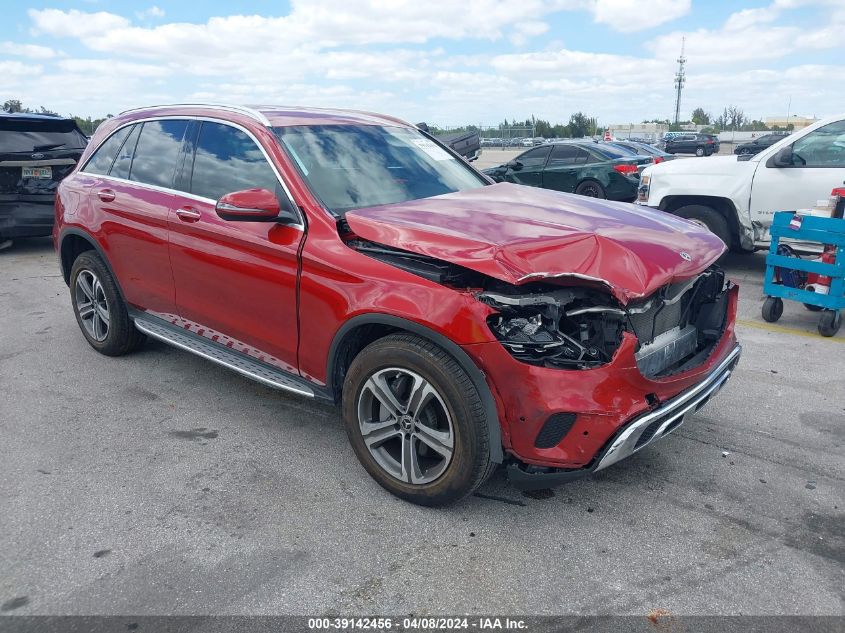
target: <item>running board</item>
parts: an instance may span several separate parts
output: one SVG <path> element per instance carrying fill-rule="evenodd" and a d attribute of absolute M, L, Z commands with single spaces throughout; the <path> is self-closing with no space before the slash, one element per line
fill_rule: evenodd
<path fill-rule="evenodd" d="M 135 327 L 146 335 L 214 362 L 265 385 L 314 398 L 314 391 L 295 377 L 219 345 L 205 340 L 194 334 L 138 315 L 134 320 Z"/>

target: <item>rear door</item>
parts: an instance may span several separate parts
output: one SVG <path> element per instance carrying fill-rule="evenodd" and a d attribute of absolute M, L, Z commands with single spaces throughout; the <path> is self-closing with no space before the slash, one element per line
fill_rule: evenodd
<path fill-rule="evenodd" d="M 89 176 L 89 197 L 102 242 L 129 304 L 165 318 L 176 314 L 174 287 L 168 251 L 168 214 L 175 201 L 174 182 L 177 162 L 182 155 L 182 144 L 189 121 L 185 119 L 163 119 L 134 124 L 127 133 L 119 129 L 113 136 L 117 141 L 120 133 L 124 134 L 120 149 L 109 166 L 108 140 L 102 145 L 83 168 L 82 173 Z"/>
<path fill-rule="evenodd" d="M 32 117 L 9 115 L 0 117 L 0 235 L 12 236 L 49 233 L 54 219 L 53 206 L 57 185 L 75 166 L 87 144 L 87 139 L 79 130 L 73 120 L 48 117 Z"/>
<path fill-rule="evenodd" d="M 288 195 L 279 176 L 255 138 L 244 129 L 224 122 L 205 120 L 196 123 L 194 150 L 185 163 L 185 178 L 178 184 L 184 191 L 170 216 L 170 249 L 179 315 L 192 331 L 286 371 L 296 372 L 298 335 L 296 291 L 299 247 L 304 237 L 304 226 L 287 226 L 269 222 L 225 221 L 215 211 L 216 201 L 226 193 L 253 188 L 273 190 L 279 197 Z"/>
<path fill-rule="evenodd" d="M 788 167 L 777 167 L 770 164 L 770 158 L 778 149 L 769 148 L 758 154 L 760 162 L 754 174 L 750 207 L 752 220 L 761 221 L 767 227 L 771 225 L 772 215 L 775 211 L 811 208 L 818 202 L 828 198 L 831 190 L 845 181 L 845 119 L 819 128 L 799 138 L 792 143 L 793 165 Z"/>

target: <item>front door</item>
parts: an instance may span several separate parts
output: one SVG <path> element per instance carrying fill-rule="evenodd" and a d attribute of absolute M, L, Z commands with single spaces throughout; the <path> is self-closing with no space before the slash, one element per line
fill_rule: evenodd
<path fill-rule="evenodd" d="M 525 152 L 513 160 L 521 166 L 517 169 L 509 168 L 506 175 L 506 180 L 519 184 L 534 186 L 542 186 L 542 175 L 545 163 L 550 151 L 550 146 L 542 146 Z"/>
<path fill-rule="evenodd" d="M 771 225 L 773 212 L 811 208 L 818 202 L 829 198 L 830 191 L 845 182 L 845 119 L 819 128 L 799 138 L 792 143 L 793 165 L 784 167 L 768 166 L 769 160 L 775 152 L 767 150 L 758 155 L 760 162 L 755 172 L 753 180 L 750 208 L 752 220 L 761 221 L 766 228 Z"/>
<path fill-rule="evenodd" d="M 222 122 L 205 120 L 196 122 L 194 149 L 187 157 L 180 187 L 185 190 L 170 216 L 170 252 L 176 291 L 176 302 L 183 325 L 194 332 L 261 361 L 295 373 L 298 338 L 297 291 L 298 249 L 304 237 L 304 226 L 287 226 L 269 222 L 225 221 L 216 214 L 215 202 L 226 193 L 253 188 L 263 188 L 286 196 L 278 176 L 254 138 L 242 129 Z"/>

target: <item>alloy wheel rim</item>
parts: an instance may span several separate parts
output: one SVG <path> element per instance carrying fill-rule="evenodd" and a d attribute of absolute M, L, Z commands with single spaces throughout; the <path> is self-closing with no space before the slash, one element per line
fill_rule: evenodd
<path fill-rule="evenodd" d="M 359 426 L 365 446 L 378 465 L 391 476 L 407 484 L 420 485 L 431 483 L 443 475 L 453 458 L 455 437 L 452 419 L 443 399 L 433 385 L 419 374 L 403 368 L 392 367 L 377 371 L 365 382 L 358 399 L 358 412 Z"/>
<path fill-rule="evenodd" d="M 87 269 L 81 271 L 77 276 L 75 287 L 75 300 L 77 312 L 82 324 L 89 336 L 98 342 L 104 341 L 108 335 L 110 324 L 110 316 L 108 302 L 102 285 L 96 274 Z"/>

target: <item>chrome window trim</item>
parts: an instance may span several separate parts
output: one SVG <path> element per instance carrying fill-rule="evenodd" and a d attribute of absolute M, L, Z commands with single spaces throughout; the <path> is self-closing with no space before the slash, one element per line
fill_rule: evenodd
<path fill-rule="evenodd" d="M 261 112 L 253 108 L 234 104 L 216 103 L 176 103 L 172 104 L 160 104 L 129 109 L 122 111 L 117 115 L 120 116 L 128 113 L 135 112 L 157 108 L 164 108 L 168 107 L 177 108 L 196 108 L 200 107 L 244 114 L 254 119 L 265 126 L 270 127 L 271 123 L 267 117 Z"/>
<path fill-rule="evenodd" d="M 158 115 L 125 122 L 115 129 L 99 143 L 79 169 L 79 173 L 88 173 L 84 170 L 95 154 L 106 141 L 125 127 L 149 121 L 180 120 L 206 121 L 226 125 L 242 131 L 255 143 L 268 163 L 282 188 L 292 208 L 300 219 L 300 223 L 285 225 L 305 231 L 305 221 L 300 210 L 276 166 L 263 146 L 251 131 L 239 124 L 222 119 L 206 116 L 178 115 Z M 109 175 L 89 174 L 93 176 L 109 179 L 114 181 L 142 186 L 160 192 L 180 195 L 200 201 L 216 204 L 216 200 L 201 196 L 188 192 L 115 177 Z M 274 140 L 279 143 L 278 139 L 273 135 Z"/>

